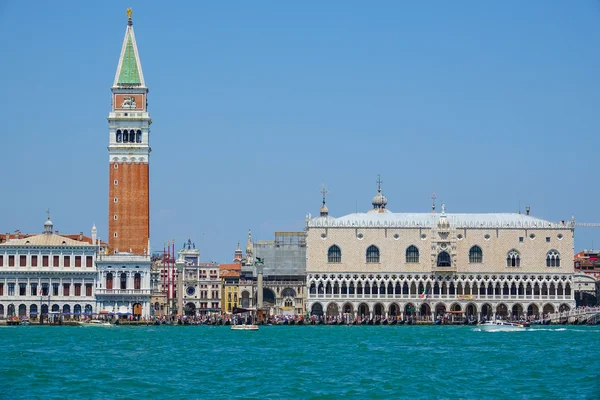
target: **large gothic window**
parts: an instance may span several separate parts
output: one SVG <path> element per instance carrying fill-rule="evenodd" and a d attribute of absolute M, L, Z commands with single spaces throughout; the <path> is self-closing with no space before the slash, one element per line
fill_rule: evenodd
<path fill-rule="evenodd" d="M 410 245 L 406 250 L 406 263 L 418 263 L 419 261 L 419 251 L 417 247 L 413 245 Z"/>
<path fill-rule="evenodd" d="M 520 267 L 520 256 L 519 252 L 513 249 L 507 255 L 507 267 Z"/>
<path fill-rule="evenodd" d="M 332 245 L 328 250 L 328 262 L 331 263 L 340 263 L 341 261 L 341 249 L 336 245 Z"/>
<path fill-rule="evenodd" d="M 483 256 L 482 249 L 478 246 L 476 245 L 472 247 L 471 248 L 469 252 L 469 263 L 482 263 L 483 261 Z"/>
<path fill-rule="evenodd" d="M 551 250 L 547 253 L 546 260 L 546 266 L 549 267 L 560 267 L 560 256 L 557 250 Z"/>
<path fill-rule="evenodd" d="M 369 263 L 379 263 L 380 261 L 380 254 L 379 250 L 376 246 L 372 245 L 367 249 L 366 254 L 366 262 Z"/>
<path fill-rule="evenodd" d="M 440 267 L 450 267 L 451 265 L 451 258 L 449 253 L 445 251 L 443 251 L 438 254 L 437 261 L 437 266 Z"/>

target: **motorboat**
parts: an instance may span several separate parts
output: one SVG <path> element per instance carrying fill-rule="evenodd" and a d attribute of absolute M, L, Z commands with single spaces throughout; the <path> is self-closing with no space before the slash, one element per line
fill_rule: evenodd
<path fill-rule="evenodd" d="M 106 326 L 110 327 L 113 326 L 112 324 L 106 321 L 98 320 L 90 320 L 88 321 L 81 321 L 80 320 L 79 325 L 84 326 Z"/>
<path fill-rule="evenodd" d="M 494 321 L 487 321 L 478 325 L 479 328 L 483 331 L 511 331 L 524 330 L 531 326 L 527 323 L 521 322 L 512 322 L 500 320 Z"/>
<path fill-rule="evenodd" d="M 233 325 L 231 326 L 231 330 L 245 330 L 254 331 L 259 330 L 259 329 L 258 325 L 254 325 L 254 324 L 249 325 L 243 324 L 245 325 Z"/>

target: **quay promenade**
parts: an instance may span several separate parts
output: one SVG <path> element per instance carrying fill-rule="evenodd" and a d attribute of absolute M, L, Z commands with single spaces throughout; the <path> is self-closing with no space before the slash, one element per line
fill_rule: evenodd
<path fill-rule="evenodd" d="M 435 318 L 428 316 L 415 316 L 400 317 L 394 316 L 390 317 L 378 316 L 371 318 L 355 318 L 350 314 L 326 317 L 322 316 L 270 316 L 264 319 L 254 320 L 260 325 L 391 325 L 476 325 L 487 320 L 487 317 L 479 320 L 471 316 L 466 318 L 461 314 L 448 313 Z M 162 317 L 158 318 L 152 317 L 148 319 L 116 318 L 93 318 L 113 325 L 134 326 L 166 325 L 175 326 L 226 326 L 246 324 L 251 324 L 253 319 L 248 315 L 243 316 L 233 315 L 215 315 L 199 317 L 175 316 L 170 318 Z M 575 325 L 600 325 L 600 306 L 594 307 L 581 307 L 568 311 L 550 314 L 542 314 L 539 319 L 533 317 L 505 319 L 511 321 L 528 323 L 534 325 L 566 324 Z M 79 326 L 93 319 L 45 321 L 41 324 L 39 319 L 28 319 L 13 318 L 0 321 L 0 325 L 41 325 L 64 326 Z"/>

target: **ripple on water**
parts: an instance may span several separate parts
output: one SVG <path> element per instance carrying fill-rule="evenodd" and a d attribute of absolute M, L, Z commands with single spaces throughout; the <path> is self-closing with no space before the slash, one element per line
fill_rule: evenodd
<path fill-rule="evenodd" d="M 17 397 L 72 398 L 205 398 L 330 398 L 334 397 L 411 398 L 547 398 L 564 397 L 586 399 L 597 398 L 600 366 L 597 355 L 600 327 L 547 327 L 518 332 L 482 332 L 473 327 L 389 326 L 331 327 L 327 326 L 263 327 L 257 332 L 236 332 L 224 327 L 121 327 L 110 329 L 29 326 L 0 329 L 3 361 L 0 366 L 4 392 Z"/>

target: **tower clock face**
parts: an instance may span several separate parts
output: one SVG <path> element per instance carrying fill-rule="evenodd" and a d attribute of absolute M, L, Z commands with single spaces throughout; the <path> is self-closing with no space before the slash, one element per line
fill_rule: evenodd
<path fill-rule="evenodd" d="M 191 296 L 195 293 L 195 288 L 193 287 L 188 287 L 186 292 L 187 292 L 188 295 Z"/>

